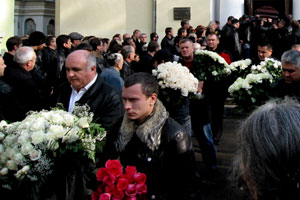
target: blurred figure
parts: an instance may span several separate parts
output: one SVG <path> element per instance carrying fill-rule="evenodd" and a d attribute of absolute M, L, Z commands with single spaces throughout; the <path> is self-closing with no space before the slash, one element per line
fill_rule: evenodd
<path fill-rule="evenodd" d="M 300 164 L 299 160 L 300 150 L 299 146 L 300 140 L 300 104 L 290 99 L 274 100 L 260 107 L 247 118 L 243 123 L 237 136 L 237 144 L 239 144 L 238 150 L 235 157 L 233 165 L 233 178 L 237 184 L 244 182 L 249 190 L 253 199 L 256 200 L 260 199 L 295 200 L 300 198 L 300 173 L 299 175 Z"/>

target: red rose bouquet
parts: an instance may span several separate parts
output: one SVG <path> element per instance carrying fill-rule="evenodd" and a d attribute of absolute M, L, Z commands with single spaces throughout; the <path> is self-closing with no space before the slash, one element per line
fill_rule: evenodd
<path fill-rule="evenodd" d="M 127 166 L 124 173 L 121 164 L 119 160 L 108 160 L 105 165 L 105 167 L 99 169 L 96 175 L 97 179 L 99 182 L 97 190 L 92 193 L 92 200 L 134 200 L 143 198 L 147 192 L 146 177 L 145 173 L 138 173 L 135 166 Z"/>

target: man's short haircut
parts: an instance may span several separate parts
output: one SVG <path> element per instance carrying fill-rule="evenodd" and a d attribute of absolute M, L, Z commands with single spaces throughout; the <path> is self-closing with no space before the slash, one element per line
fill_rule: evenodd
<path fill-rule="evenodd" d="M 263 41 L 259 41 L 258 46 L 263 47 L 267 47 L 268 50 L 273 50 L 272 46 L 268 41 L 264 40 Z"/>
<path fill-rule="evenodd" d="M 102 43 L 106 43 L 107 45 L 109 43 L 109 39 L 107 38 L 103 38 L 101 39 Z"/>
<path fill-rule="evenodd" d="M 181 34 L 184 33 L 186 30 L 187 32 L 186 28 L 185 28 L 182 27 L 178 29 L 177 35 L 179 36 L 183 35 Z"/>
<path fill-rule="evenodd" d="M 140 39 L 142 36 L 146 36 L 147 39 L 147 37 L 146 33 L 141 33 L 139 37 Z"/>
<path fill-rule="evenodd" d="M 125 47 L 124 45 L 121 51 L 121 55 L 122 54 L 124 59 L 128 58 L 130 54 L 134 52 L 134 50 L 133 46 L 129 45 L 126 45 Z"/>
<path fill-rule="evenodd" d="M 172 31 L 172 27 L 168 27 L 165 29 L 165 33 L 167 36 L 168 33 Z"/>
<path fill-rule="evenodd" d="M 93 38 L 92 40 L 91 38 L 90 44 L 92 47 L 94 51 L 96 51 L 98 46 L 101 46 L 101 40 L 98 38 Z"/>
<path fill-rule="evenodd" d="M 18 49 L 15 54 L 13 59 L 16 63 L 21 64 L 22 64 L 22 65 L 27 63 L 28 61 L 33 60 L 35 53 L 32 47 L 24 46 L 19 48 Z"/>
<path fill-rule="evenodd" d="M 68 35 L 67 35 L 61 34 L 63 35 L 59 35 L 56 39 L 57 48 L 59 49 L 63 49 L 65 48 L 63 44 L 68 43 L 68 40 L 70 40 L 70 36 Z"/>
<path fill-rule="evenodd" d="M 156 60 L 157 62 L 157 64 L 161 64 L 163 62 L 173 62 L 173 55 L 170 51 L 169 49 L 162 49 L 158 50 L 155 54 L 153 58 L 155 62 Z"/>
<path fill-rule="evenodd" d="M 295 65 L 299 70 L 300 68 L 300 52 L 296 50 L 289 50 L 285 52 L 284 52 L 281 58 L 281 62 L 287 64 L 291 64 Z"/>
<path fill-rule="evenodd" d="M 142 92 L 142 93 L 148 97 L 149 97 L 154 93 L 156 93 L 158 96 L 159 90 L 159 86 L 156 79 L 151 74 L 144 72 L 139 72 L 131 75 L 126 78 L 124 83 L 124 87 L 127 88 L 136 84 L 141 84 Z"/>
<path fill-rule="evenodd" d="M 192 46 L 193 44 L 192 40 L 186 38 L 184 39 L 183 39 L 179 41 L 179 45 L 184 43 L 189 42 Z"/>
<path fill-rule="evenodd" d="M 227 18 L 227 22 L 230 22 L 234 19 L 236 18 L 234 16 L 230 16 Z"/>
<path fill-rule="evenodd" d="M 13 50 L 15 45 L 18 46 L 19 46 L 23 43 L 21 38 L 17 36 L 12 36 L 14 37 L 11 37 L 7 40 L 6 45 L 8 51 L 12 51 Z"/>
<path fill-rule="evenodd" d="M 209 36 L 214 36 L 218 39 L 216 40 L 219 40 L 219 37 L 214 33 L 210 33 L 206 36 L 208 37 Z"/>
<path fill-rule="evenodd" d="M 300 44 L 296 44 L 292 45 L 291 49 L 296 50 L 294 49 L 299 49 L 300 48 Z"/>
<path fill-rule="evenodd" d="M 131 42 L 133 42 L 133 39 L 131 38 L 125 38 L 122 44 L 122 46 L 131 45 Z"/>
<path fill-rule="evenodd" d="M 138 32 L 142 32 L 138 29 L 136 29 L 133 31 L 133 35 L 134 35 Z"/>
<path fill-rule="evenodd" d="M 184 27 L 185 24 L 189 23 L 189 20 L 188 19 L 185 19 L 181 20 L 181 27 Z"/>
<path fill-rule="evenodd" d="M 151 52 L 155 52 L 158 48 L 159 50 L 159 43 L 156 41 L 150 41 L 147 48 L 147 51 Z"/>
<path fill-rule="evenodd" d="M 46 46 L 49 46 L 55 37 L 56 36 L 51 36 L 53 35 L 49 36 L 46 36 L 45 41 Z"/>

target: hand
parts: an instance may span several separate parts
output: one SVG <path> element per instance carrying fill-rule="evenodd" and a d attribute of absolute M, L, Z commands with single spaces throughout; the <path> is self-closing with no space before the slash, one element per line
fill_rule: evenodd
<path fill-rule="evenodd" d="M 202 93 L 204 82 L 205 81 L 199 81 L 198 85 L 198 89 L 197 93 Z"/>

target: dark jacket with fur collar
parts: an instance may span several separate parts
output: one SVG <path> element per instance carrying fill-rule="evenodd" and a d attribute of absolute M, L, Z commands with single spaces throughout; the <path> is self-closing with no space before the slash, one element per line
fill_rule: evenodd
<path fill-rule="evenodd" d="M 191 193 L 188 190 L 194 176 L 194 155 L 192 149 L 192 145 L 190 136 L 184 132 L 183 128 L 174 120 L 170 118 L 166 110 L 160 101 L 157 102 L 153 112 L 143 124 L 138 125 L 133 121 L 128 119 L 126 115 L 110 129 L 107 136 L 107 140 L 103 153 L 106 159 L 115 159 L 119 157 L 123 166 L 131 165 L 136 167 L 139 172 L 143 172 L 147 175 L 148 197 L 155 195 L 155 199 L 190 199 L 186 194 Z"/>

